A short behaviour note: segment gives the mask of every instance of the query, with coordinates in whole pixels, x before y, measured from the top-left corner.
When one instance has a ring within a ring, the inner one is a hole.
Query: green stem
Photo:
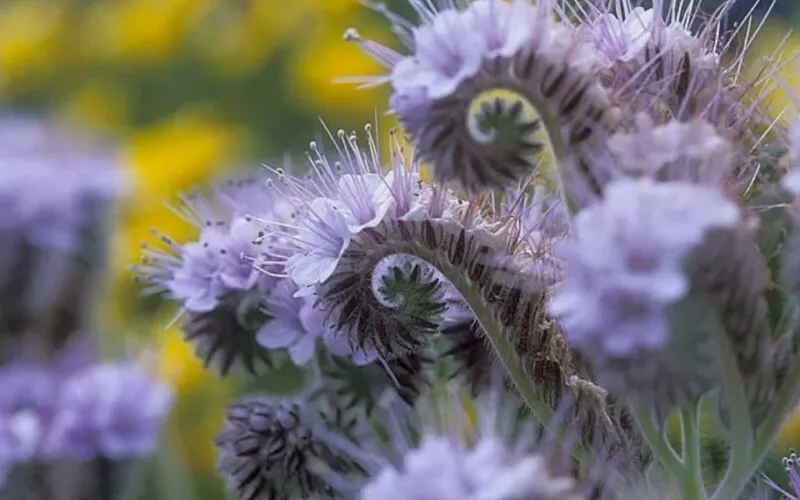
[[[752,461],[753,443],[753,434],[748,402],[739,368],[729,340],[722,330],[715,332],[715,339],[717,343],[722,371],[723,389],[728,401],[729,406],[728,413],[731,420],[730,441],[730,455],[728,468],[723,479],[713,496],[711,500],[728,500],[737,498],[746,484],[755,468]]]
[[[681,411],[682,441],[683,450],[684,474],[682,486],[683,500],[704,500],[708,498],[702,478],[700,421],[699,417],[700,407],[699,400]]]
[[[673,475],[676,480],[680,481],[684,473],[684,466],[681,459],[677,455],[663,433],[661,433],[656,425],[653,413],[650,409],[638,406],[632,406],[631,410],[641,433],[654,455],[661,465]]]
[[[465,283],[460,276],[442,271],[459,292],[472,311],[476,319],[482,327],[491,346],[525,402],[539,422],[546,426],[552,419],[553,411],[544,399],[541,392],[527,375],[524,369],[521,358],[516,354],[513,346],[480,297],[472,295],[472,288]]]
[[[763,460],[773,443],[785,421],[795,406],[800,388],[800,354],[795,356],[790,365],[792,367],[779,390],[775,400],[757,434],[753,444],[750,456],[751,469],[748,475],[752,475]]]

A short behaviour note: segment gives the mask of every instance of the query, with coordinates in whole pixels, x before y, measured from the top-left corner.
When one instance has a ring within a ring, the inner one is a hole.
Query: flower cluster
[[[129,462],[152,455],[158,449],[160,429],[172,405],[172,390],[156,381],[142,366],[132,361],[107,362],[97,357],[93,307],[105,268],[108,214],[127,186],[109,146],[100,144],[41,118],[5,116],[0,122],[0,204],[4,210],[0,230],[0,263],[3,273],[0,283],[0,427],[0,496],[17,498],[33,489],[38,498],[51,498],[55,489],[64,488],[65,495],[77,498],[109,498],[119,493],[110,477]],[[64,474],[71,469],[69,484],[56,485],[53,478]]]
[[[346,131],[328,132],[329,140],[310,143],[306,174],[269,167],[258,176],[185,199],[180,212],[199,227],[197,240],[179,244],[163,236],[164,251],[147,247],[140,275],[157,291],[180,305],[185,333],[205,359],[221,358],[223,374],[236,362],[252,369],[258,357],[271,366],[280,358],[312,375],[291,399],[249,398],[232,405],[219,440],[220,473],[240,498],[547,499],[676,497],[738,499],[775,437],[779,425],[796,403],[800,377],[797,307],[800,204],[795,176],[800,149],[798,127],[762,120],[761,99],[735,69],[746,52],[732,53],[737,33],[722,35],[731,0],[707,17],[699,15],[693,3],[645,9],[620,0],[580,7],[552,0],[475,0],[470,2],[409,0],[419,20],[407,20],[382,5],[370,5],[387,18],[404,48],[400,53],[349,30],[345,36],[386,67],[386,74],[365,81],[392,87],[389,106],[408,135],[408,148],[393,129],[387,152],[370,124],[363,139]],[[562,441],[575,467],[562,469],[525,433],[497,434],[492,413],[460,405],[442,408],[442,388],[453,380],[474,397],[516,409],[511,427],[533,433],[532,422]],[[711,492],[704,478],[700,411],[713,401],[727,437],[728,460]],[[402,408],[429,412],[439,427],[433,430],[386,405],[387,394]],[[680,417],[682,445],[678,453],[664,431],[668,416]],[[475,440],[459,435],[484,416]],[[665,480],[654,486],[646,478],[654,467]],[[423,182],[422,166],[431,171],[432,182]]]

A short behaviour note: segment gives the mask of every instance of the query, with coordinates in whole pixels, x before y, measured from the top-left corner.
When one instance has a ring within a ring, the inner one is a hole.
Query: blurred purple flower
[[[167,387],[155,381],[141,368],[131,363],[116,363],[93,366],[77,373],[65,380],[54,397],[57,401],[57,409],[49,425],[42,450],[45,456],[53,458],[69,457],[84,460],[102,456],[115,461],[149,455],[157,449],[160,429],[171,408],[173,398],[172,393]]]
[[[70,251],[77,250],[86,225],[95,222],[97,204],[110,202],[124,194],[126,186],[124,175],[116,157],[107,150],[96,148],[83,137],[70,133],[54,124],[32,118],[0,118],[0,144],[3,150],[0,159],[0,232],[14,231],[22,234],[27,242],[35,246]]]

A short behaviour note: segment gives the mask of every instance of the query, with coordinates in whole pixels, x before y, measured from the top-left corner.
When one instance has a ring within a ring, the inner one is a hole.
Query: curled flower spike
[[[538,166],[538,154],[549,144],[553,149],[562,169],[570,169],[597,193],[604,179],[596,179],[582,156],[595,134],[614,123],[615,118],[604,90],[593,74],[597,61],[595,51],[580,40],[571,27],[554,19],[553,2],[478,0],[460,8],[448,2],[440,9],[427,2],[410,1],[422,20],[418,27],[379,6],[373,6],[389,18],[395,31],[411,52],[407,57],[364,39],[351,29],[346,36],[391,70],[389,75],[373,82],[390,82],[393,91],[390,104],[414,142],[417,156],[432,165],[434,178],[443,182],[454,181],[469,192],[477,193],[512,184],[530,174]]]
[[[740,69],[754,38],[764,22],[754,20],[755,5],[732,31],[727,28],[728,14],[738,1],[726,0],[711,15],[704,15],[693,3],[656,1],[653,8],[646,10],[627,0],[612,2],[598,2],[591,9],[580,10],[577,21],[581,35],[603,55],[605,69],[600,73],[612,100],[631,115],[644,111],[660,124],[675,119],[686,121],[703,118],[727,139],[748,148],[755,148],[762,139],[760,127],[772,128],[771,120],[760,110],[760,103],[770,94],[770,85],[764,85],[757,95],[752,95],[754,87],[758,87],[776,71],[775,67],[765,69],[758,82],[740,81]],[[742,158],[738,174],[750,178],[757,173],[757,165],[750,158]],[[744,34],[742,44],[733,44],[740,34]],[[739,53],[733,54],[733,46],[742,47]]]
[[[7,340],[26,338],[43,347],[44,357],[61,348],[78,331],[86,327],[90,307],[95,298],[94,288],[105,269],[103,256],[106,244],[108,208],[126,193],[126,179],[115,152],[80,135],[43,120],[9,116],[0,119],[0,201],[0,241],[0,326]],[[16,354],[21,346],[11,345],[1,353],[3,358]]]
[[[265,498],[279,500],[292,500],[298,498],[308,498],[312,493],[330,499],[334,489],[323,479],[309,469],[309,461],[320,460],[333,470],[345,474],[359,472],[358,465],[335,453],[318,435],[322,431],[321,424],[311,421],[309,411],[298,403],[258,400],[245,400],[228,406],[224,431],[214,440],[220,454],[218,470],[226,480],[230,489],[242,500],[259,500]]]
[[[703,394],[717,383],[718,377],[712,349],[704,329],[709,311],[691,309],[700,299],[692,296],[692,276],[688,275],[686,265],[691,253],[708,242],[714,229],[737,229],[741,219],[738,208],[713,189],[684,183],[658,183],[643,179],[618,181],[610,185],[603,203],[584,210],[575,218],[573,239],[561,246],[561,254],[565,261],[565,280],[551,298],[549,310],[560,322],[569,345],[585,354],[596,368],[599,383],[610,391],[637,399],[643,398],[663,410]],[[693,327],[684,327],[687,322],[697,321]]]
[[[251,218],[252,214],[275,218],[286,218],[288,211],[263,180],[244,179],[217,186],[209,197],[195,192],[181,199],[179,214],[200,228],[198,240],[180,245],[167,236],[156,233],[164,248],[144,244],[142,265],[134,270],[148,286],[144,293],[161,293],[180,304],[184,322],[183,329],[187,339],[195,343],[198,355],[208,364],[215,363],[223,375],[235,366],[242,367],[251,372],[256,371],[258,362],[269,364],[267,351],[256,342],[256,333],[267,321],[264,305],[264,293],[274,286],[275,279],[261,271],[276,269],[269,263],[258,265],[263,259],[262,234]]]

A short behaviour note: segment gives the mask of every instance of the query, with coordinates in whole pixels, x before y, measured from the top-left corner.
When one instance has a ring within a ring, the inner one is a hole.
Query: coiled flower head
[[[410,51],[410,55],[402,55],[362,38],[352,29],[345,38],[358,42],[364,50],[389,68],[390,74],[373,82],[390,82],[393,91],[390,104],[413,141],[419,157],[432,165],[434,179],[443,182],[454,182],[474,194],[515,183],[530,174],[538,164],[538,155],[549,145],[555,145],[556,156],[579,166],[580,175],[591,175],[581,158],[583,148],[594,134],[613,121],[604,89],[594,80],[593,73],[597,57],[594,50],[577,37],[572,27],[555,19],[554,2],[479,0],[460,7],[451,1],[436,9],[431,2],[410,1],[422,20],[418,26],[378,6],[374,7],[389,18],[395,31]],[[597,191],[602,179],[585,180]]]
[[[565,262],[565,280],[552,296],[548,310],[561,322],[568,345],[582,352],[595,364],[599,383],[612,392],[640,399],[664,408],[702,394],[716,383],[716,366],[705,331],[708,327],[704,317],[714,317],[701,307],[699,311],[692,309],[697,299],[692,297],[692,277],[687,274],[687,261],[694,250],[706,243],[712,230],[737,228],[741,217],[738,207],[713,189],[687,183],[624,179],[610,185],[603,202],[580,212],[574,220],[572,239],[561,246],[561,254]]]

